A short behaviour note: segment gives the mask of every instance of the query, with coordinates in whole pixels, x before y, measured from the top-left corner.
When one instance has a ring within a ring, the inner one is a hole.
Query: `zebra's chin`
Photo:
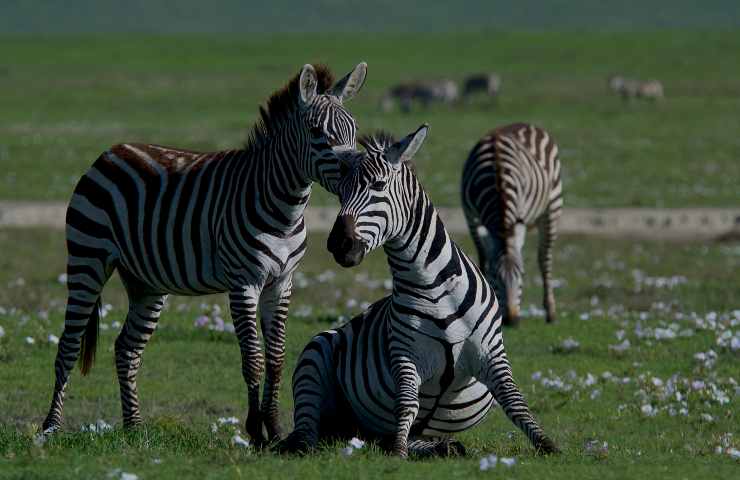
[[[349,268],[357,266],[362,263],[365,255],[364,252],[364,248],[360,248],[349,252],[334,252],[333,255],[336,262],[341,266],[345,268]]]

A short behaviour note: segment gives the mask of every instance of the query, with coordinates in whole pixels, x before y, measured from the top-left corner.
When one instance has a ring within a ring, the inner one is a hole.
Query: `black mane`
[[[294,114],[299,105],[298,100],[300,96],[299,85],[300,71],[283,87],[272,94],[264,106],[259,106],[260,117],[248,135],[244,148],[248,151],[258,148],[265,144],[272,136],[278,132],[288,118]],[[328,66],[321,64],[313,64],[317,78],[317,94],[324,94],[334,83],[334,77]]]

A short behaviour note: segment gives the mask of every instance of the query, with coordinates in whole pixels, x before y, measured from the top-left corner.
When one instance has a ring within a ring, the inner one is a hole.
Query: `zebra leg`
[[[552,219],[550,213],[544,215],[538,223],[539,232],[538,253],[538,262],[542,277],[544,294],[543,305],[546,312],[546,322],[551,323],[555,321],[556,317],[556,308],[551,275],[552,263],[552,247],[556,237],[556,230],[555,223]]]
[[[67,270],[68,276],[68,299],[66,308],[64,329],[59,342],[55,363],[55,382],[50,409],[42,425],[42,432],[53,433],[61,427],[63,416],[63,404],[70,373],[79,357],[83,341],[90,340],[88,347],[94,349],[100,312],[100,293],[113,271],[113,267],[106,257],[102,258],[85,257],[90,251],[68,240],[69,257]]]
[[[547,454],[560,452],[555,444],[545,433],[531,413],[527,404],[512,376],[511,367],[505,352],[502,348],[497,353],[491,352],[489,360],[477,376],[489,389],[492,393],[496,402],[500,404],[504,412],[511,421],[526,434],[530,441],[538,451]]]
[[[325,333],[314,337],[300,355],[293,377],[294,417],[294,430],[273,448],[276,452],[303,454],[315,447],[319,440],[321,432],[347,429],[346,423],[350,421],[351,415],[345,415],[337,406],[337,395],[342,394],[336,383],[336,368],[334,362],[334,347],[331,336]],[[343,425],[322,425],[322,419],[335,418]]]
[[[122,330],[118,336],[115,345],[116,370],[119,382],[124,427],[128,428],[136,426],[142,423],[139,405],[138,390],[136,380],[137,375],[142,362],[142,355],[147,343],[156,329],[161,311],[168,295],[132,295],[132,291],[129,287],[129,310]]]
[[[419,412],[419,388],[421,381],[415,365],[407,358],[392,358],[392,372],[396,386],[397,395],[394,410],[397,423],[393,443],[392,453],[403,458],[408,457],[408,437],[412,426]],[[391,353],[393,356],[393,346],[391,346]]]
[[[483,228],[477,216],[466,209],[464,211],[470,233],[479,256],[479,264],[481,272],[487,277],[488,263],[488,256],[487,245],[481,237],[481,233],[479,229]],[[486,229],[486,234],[489,234]]]
[[[232,290],[229,295],[231,313],[240,349],[242,362],[242,373],[247,386],[249,408],[245,428],[255,445],[260,447],[265,444],[265,440],[262,429],[263,423],[259,397],[260,385],[263,369],[263,360],[260,342],[258,334],[256,314],[258,302],[261,291],[255,288],[244,288],[236,290]]]
[[[408,452],[409,456],[418,459],[422,459],[438,457],[447,457],[466,456],[466,449],[462,443],[451,438],[443,438],[441,439],[414,439],[408,442]]]
[[[291,292],[290,276],[287,281],[265,287],[260,297],[259,306],[261,317],[262,334],[265,345],[265,379],[261,407],[263,417],[269,441],[279,440],[281,436],[279,421],[279,405],[278,400],[285,354],[285,331]]]

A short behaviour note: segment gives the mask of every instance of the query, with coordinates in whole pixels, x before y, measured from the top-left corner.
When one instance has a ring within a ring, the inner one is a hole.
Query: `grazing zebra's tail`
[[[81,342],[80,369],[83,376],[89,373],[94,363],[98,336],[101,313],[101,300],[99,296],[92,311],[83,336]]]

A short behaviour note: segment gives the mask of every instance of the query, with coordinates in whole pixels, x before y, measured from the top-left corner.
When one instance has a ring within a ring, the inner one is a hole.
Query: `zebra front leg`
[[[279,401],[278,401],[285,355],[285,332],[291,293],[291,283],[289,276],[287,280],[264,288],[259,303],[263,339],[265,344],[265,379],[261,407],[263,418],[267,433],[267,438],[270,442],[281,439],[281,432],[279,422]]]
[[[556,317],[556,308],[552,282],[552,276],[551,272],[552,266],[552,249],[556,236],[556,231],[555,222],[551,220],[551,216],[548,212],[538,223],[539,234],[538,249],[538,261],[543,283],[543,304],[546,314],[546,322],[551,323],[555,321]]]
[[[392,372],[396,386],[396,395],[394,413],[397,422],[393,442],[392,453],[403,458],[408,457],[408,437],[412,426],[419,412],[419,388],[421,381],[414,363],[407,358],[402,357],[398,358],[392,358]]]
[[[129,292],[130,298],[129,310],[122,330],[118,336],[115,345],[116,370],[119,382],[124,427],[128,428],[137,426],[142,423],[136,378],[142,362],[142,354],[148,342],[157,326],[161,311],[168,295],[149,295],[133,296]]]
[[[487,386],[509,419],[525,433],[538,452],[547,453],[556,453],[560,452],[555,444],[545,433],[531,413],[525,400],[513,378],[510,365],[502,344],[495,342],[502,349],[495,353],[491,353],[489,358],[477,376],[479,380]]]
[[[229,296],[231,313],[240,349],[242,364],[242,374],[247,386],[249,408],[245,425],[245,429],[256,446],[260,447],[265,444],[265,440],[262,429],[263,421],[260,405],[259,393],[263,367],[263,360],[260,342],[258,335],[256,314],[260,290],[255,288],[247,287],[237,290],[231,291]]]

